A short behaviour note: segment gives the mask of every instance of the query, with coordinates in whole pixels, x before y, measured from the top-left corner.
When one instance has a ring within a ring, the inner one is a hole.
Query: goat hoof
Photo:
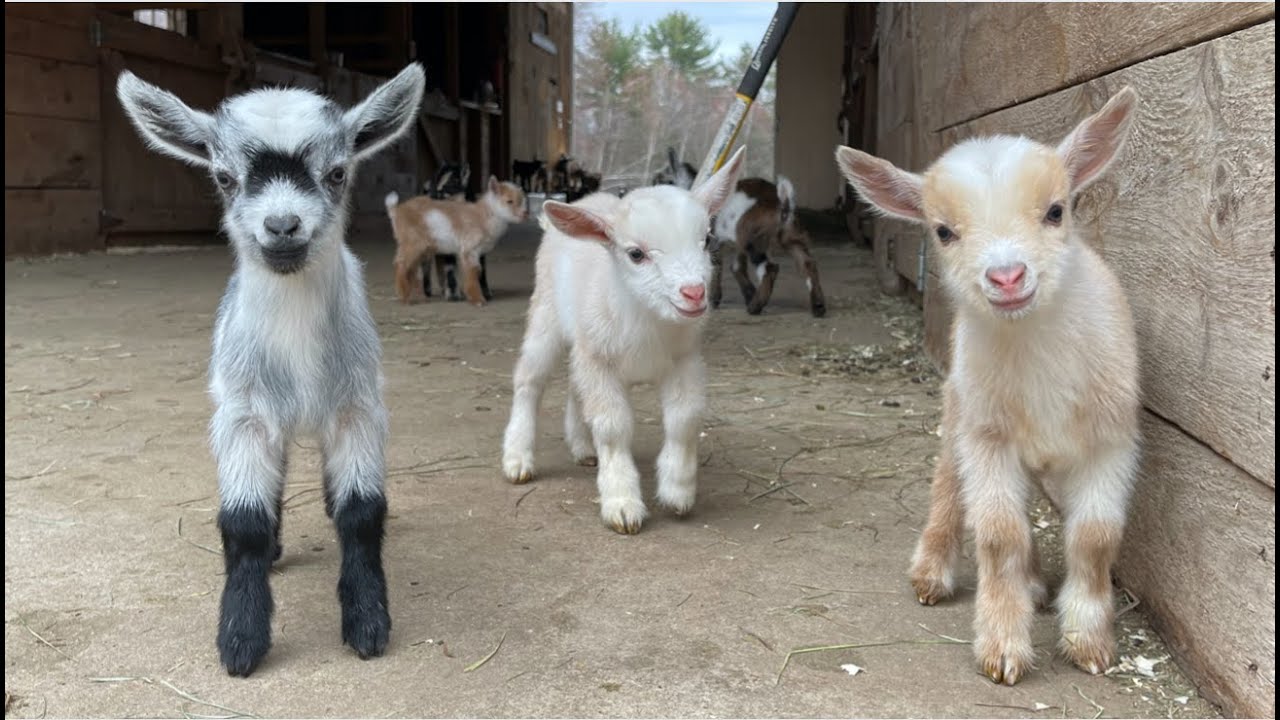
[[[603,501],[601,509],[602,519],[615,531],[620,534],[632,535],[639,532],[647,515],[647,511],[642,501],[637,499],[624,498]]]
[[[760,315],[764,309],[763,306],[749,305],[746,311],[751,315]]]
[[[503,462],[503,473],[507,480],[514,484],[525,484],[534,478],[534,466],[532,452],[504,457]]]
[[[1099,633],[1091,635],[1084,633],[1069,631],[1064,633],[1060,645],[1061,650],[1066,657],[1080,669],[1094,675],[1102,673],[1114,663],[1113,643],[1110,633]]]
[[[391,622],[384,604],[375,609],[359,614],[353,612],[349,614],[344,608],[343,631],[343,641],[353,649],[360,658],[365,660],[383,655],[388,644]]]
[[[825,305],[814,305],[811,310],[813,317],[818,318],[823,318],[826,314],[826,309]]]
[[[913,575],[911,582],[918,600],[922,605],[931,606],[950,596],[951,592],[940,580],[921,575]]]
[[[595,456],[584,456],[576,459],[575,461],[577,465],[587,467],[596,467],[598,464],[598,458]]]
[[[1026,641],[995,642],[991,641],[978,642],[978,656],[985,675],[995,683],[1011,686],[1016,684],[1032,667],[1033,652],[1028,638]]]
[[[253,673],[265,657],[270,647],[269,632],[246,631],[219,633],[218,644],[221,662],[229,675],[236,677],[247,677]]]

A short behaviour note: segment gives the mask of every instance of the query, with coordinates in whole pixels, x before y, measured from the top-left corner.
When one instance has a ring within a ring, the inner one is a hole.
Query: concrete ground
[[[204,388],[212,315],[231,264],[225,248],[5,263],[5,716],[777,716],[1189,717],[1215,714],[1179,673],[1137,609],[1121,615],[1123,665],[1109,677],[1089,677],[1055,657],[1053,616],[1038,616],[1039,669],[1015,688],[996,687],[978,673],[965,639],[971,636],[974,570],[969,552],[958,598],[932,609],[917,605],[904,575],[924,512],[937,439],[939,380],[919,356],[920,313],[912,304],[878,295],[866,252],[835,244],[818,250],[831,313],[820,321],[806,313],[803,282],[785,267],[778,295],[764,316],[749,317],[728,277],[725,307],[711,318],[706,346],[710,380],[699,503],[688,520],[657,512],[637,537],[617,536],[598,521],[592,470],[574,466],[559,438],[565,384],[562,372],[544,403],[538,451],[539,480],[516,487],[501,480],[497,455],[509,405],[509,377],[522,331],[537,233],[523,227],[490,260],[495,301],[483,309],[439,300],[407,307],[393,301],[388,243],[359,244],[383,343],[393,432],[389,450],[391,519],[386,554],[394,627],[388,656],[363,663],[340,644],[335,587],[339,555],[321,504],[316,453],[303,440],[293,455],[284,522],[285,553],[272,578],[277,605],[273,651],[251,680],[232,679],[219,669],[213,641],[222,573],[215,522],[216,488],[205,436],[209,407]],[[638,461],[650,469],[661,437],[654,392],[637,390]],[[1036,520],[1051,577],[1058,575],[1055,519],[1040,506]],[[865,647],[796,654],[781,672],[790,649],[852,644]]]

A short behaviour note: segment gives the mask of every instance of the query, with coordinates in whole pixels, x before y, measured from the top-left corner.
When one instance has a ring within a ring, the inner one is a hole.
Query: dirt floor
[[[924,515],[939,418],[938,378],[919,354],[920,312],[907,302],[878,295],[866,251],[832,245],[818,251],[830,312],[822,321],[808,316],[802,279],[785,267],[776,300],[762,317],[748,317],[730,277],[708,333],[709,398],[698,506],[683,522],[658,510],[637,537],[617,536],[598,519],[593,470],[573,465],[560,439],[565,375],[552,384],[541,417],[537,481],[524,487],[505,483],[498,472],[499,444],[509,405],[509,377],[522,331],[536,232],[521,227],[489,261],[496,301],[482,309],[438,300],[405,308],[394,302],[386,241],[356,246],[368,262],[371,302],[383,340],[393,432],[389,450],[391,519],[386,554],[394,626],[388,656],[363,663],[340,644],[335,587],[339,555],[322,508],[315,451],[301,443],[293,455],[284,522],[285,554],[272,579],[277,605],[273,651],[251,680],[232,679],[219,669],[214,638],[222,571],[215,520],[216,488],[205,436],[210,411],[204,384],[212,316],[231,264],[225,248],[5,263],[5,683],[7,716],[739,716],[1193,717],[1216,713],[1181,676],[1138,609],[1121,615],[1122,663],[1109,677],[1088,677],[1054,656],[1054,618],[1042,613],[1035,624],[1040,668],[1013,689],[995,686],[977,672],[970,650],[974,568],[968,552],[958,598],[934,608],[918,606],[905,578],[908,560]],[[637,460],[651,469],[662,430],[652,389],[636,391]],[[1041,506],[1035,523],[1046,550],[1055,548],[1057,523]],[[794,648],[865,645],[793,655]],[[1051,578],[1061,569],[1052,551],[1046,559]]]

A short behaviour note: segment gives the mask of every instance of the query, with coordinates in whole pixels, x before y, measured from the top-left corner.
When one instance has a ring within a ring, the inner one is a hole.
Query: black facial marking
[[[285,180],[304,192],[317,190],[317,184],[308,167],[303,155],[283,153],[272,149],[263,149],[258,151],[251,157],[247,179],[247,191],[252,194],[260,191],[272,180]]]

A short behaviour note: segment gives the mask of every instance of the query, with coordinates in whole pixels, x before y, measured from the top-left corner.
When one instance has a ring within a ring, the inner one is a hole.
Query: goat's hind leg
[[[819,280],[817,265],[813,258],[809,247],[802,243],[796,242],[789,245],[788,250],[801,273],[805,275],[810,297],[811,314],[815,317],[823,317],[826,313],[825,299]]]
[[[326,431],[324,439],[324,464],[326,509],[335,524],[341,546],[342,560],[338,591],[341,608],[341,630],[343,640],[363,659],[382,655],[387,645],[391,627],[382,552],[387,504],[384,491],[385,471],[385,448],[388,431],[386,411],[380,404],[372,407],[350,406],[339,411]]]
[[[932,605],[952,595],[955,585],[954,572],[960,553],[964,527],[964,513],[960,490],[960,484],[952,449],[944,445],[934,475],[930,492],[930,505],[928,519],[913,556],[910,574],[912,584],[920,604]],[[944,443],[951,441],[944,437]]]
[[[226,578],[221,599],[217,643],[222,665],[232,676],[249,676],[266,656],[271,644],[271,618],[274,608],[268,577],[271,563],[279,557],[279,511],[285,473],[285,442],[280,432],[260,418],[234,410],[220,408],[213,417],[211,443],[218,469],[220,501],[218,524],[222,538]]]

